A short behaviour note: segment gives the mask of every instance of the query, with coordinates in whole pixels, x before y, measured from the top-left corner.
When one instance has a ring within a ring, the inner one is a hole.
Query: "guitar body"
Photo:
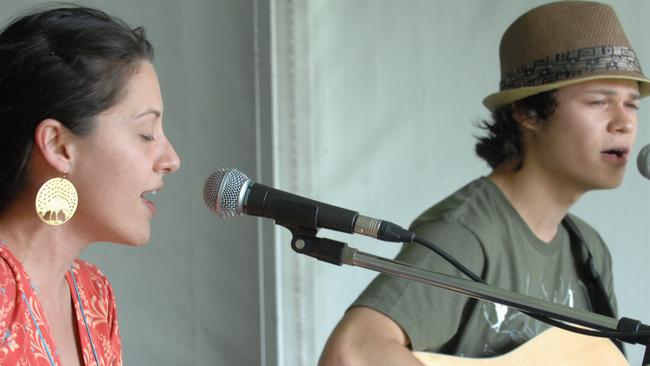
[[[615,345],[608,338],[593,337],[575,333],[552,327],[532,339],[516,349],[504,355],[491,358],[469,358],[422,352],[414,352],[415,356],[427,366],[489,366],[493,365],[506,366],[546,366],[550,365],[557,366],[579,365],[600,366],[629,366],[628,362]]]

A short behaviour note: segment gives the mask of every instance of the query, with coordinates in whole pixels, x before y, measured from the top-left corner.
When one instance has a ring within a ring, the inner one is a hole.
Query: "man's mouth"
[[[625,148],[612,148],[614,149],[609,149],[602,152],[602,153],[614,156],[617,158],[621,158],[627,156],[629,149]]]

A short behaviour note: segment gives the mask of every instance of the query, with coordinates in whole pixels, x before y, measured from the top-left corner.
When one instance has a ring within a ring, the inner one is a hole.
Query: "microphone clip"
[[[342,253],[347,244],[345,243],[325,238],[315,237],[316,231],[304,231],[297,229],[291,230],[293,237],[290,245],[295,252],[309,256],[328,263],[340,266],[343,264]]]
[[[292,234],[291,247],[295,252],[309,256],[325,262],[341,266],[343,264],[342,257],[342,253],[347,244],[329,239],[316,237],[318,229],[318,213],[319,207],[316,205],[280,199],[275,199],[272,206],[273,216],[276,224],[283,226],[290,230]]]

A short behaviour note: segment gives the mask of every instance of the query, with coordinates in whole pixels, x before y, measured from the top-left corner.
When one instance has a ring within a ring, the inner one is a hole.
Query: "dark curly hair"
[[[486,161],[491,168],[496,168],[505,162],[514,162],[514,170],[518,172],[523,166],[524,154],[521,127],[513,117],[514,108],[518,109],[528,116],[535,117],[542,121],[546,120],[554,113],[556,105],[555,90],[551,90],[528,97],[495,109],[492,113],[492,120],[483,120],[477,126],[487,131],[486,136],[476,137],[478,141],[475,146],[475,151],[477,155]]]
[[[52,118],[58,120],[73,133],[87,136],[93,129],[96,116],[119,101],[128,78],[143,61],[152,61],[153,49],[142,28],[131,29],[125,22],[98,10],[70,4],[53,8],[40,8],[14,20],[0,34],[0,149],[0,211],[6,208],[12,198],[24,186],[36,127],[43,119]]]

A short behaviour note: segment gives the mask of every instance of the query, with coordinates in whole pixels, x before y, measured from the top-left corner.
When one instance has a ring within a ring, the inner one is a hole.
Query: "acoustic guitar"
[[[468,358],[423,352],[414,352],[415,356],[427,366],[489,366],[493,365],[506,366],[574,366],[578,365],[601,366],[629,366],[628,362],[616,346],[608,338],[594,337],[588,336],[552,327],[514,350],[504,355],[491,358]]]

